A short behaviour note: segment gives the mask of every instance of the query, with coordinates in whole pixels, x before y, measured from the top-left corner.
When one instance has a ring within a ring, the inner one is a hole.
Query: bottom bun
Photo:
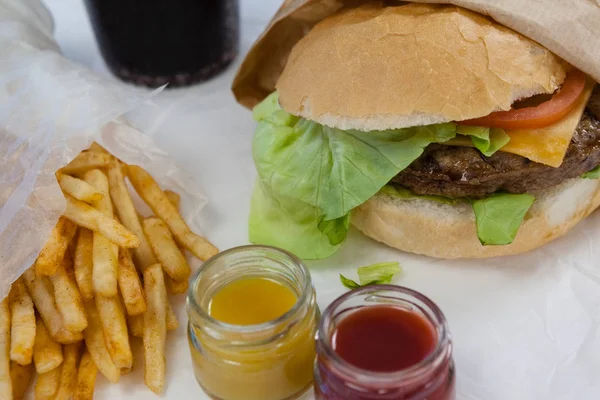
[[[444,259],[469,258],[483,258],[519,254],[539,247],[563,235],[600,206],[600,179],[572,179],[550,189],[534,192],[536,200],[528,212],[512,244],[500,246],[484,246],[480,244],[476,234],[475,214],[467,202],[454,205],[442,204],[434,201],[423,199],[400,199],[387,194],[379,193],[353,212],[352,223],[367,236],[400,250]]]

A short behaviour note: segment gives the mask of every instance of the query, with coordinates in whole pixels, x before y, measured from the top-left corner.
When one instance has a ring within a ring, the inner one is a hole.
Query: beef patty
[[[392,179],[392,183],[398,184],[422,195],[438,195],[455,198],[461,197],[480,198],[500,190],[512,193],[522,193],[532,190],[547,188],[559,184],[567,179],[577,177],[600,165],[600,122],[596,111],[590,107],[585,112],[574,134],[562,164],[557,168],[533,162],[524,157],[499,151],[490,157],[486,157],[474,148],[434,144],[427,147],[421,157]]]

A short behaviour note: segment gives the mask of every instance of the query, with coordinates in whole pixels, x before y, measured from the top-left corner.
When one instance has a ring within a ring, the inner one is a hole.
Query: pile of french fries
[[[66,211],[56,225],[34,264],[12,285],[9,296],[0,303],[0,400],[23,399],[36,372],[35,400],[85,400],[93,398],[97,370],[114,384],[134,367],[130,337],[143,338],[143,363],[145,385],[156,393],[162,393],[165,383],[165,348],[167,331],[178,328],[178,322],[168,300],[167,293],[180,294],[187,292],[190,268],[184,255],[185,248],[202,261],[219,252],[208,240],[192,232],[179,213],[179,197],[176,193],[162,190],[148,172],[138,166],[126,165],[97,144],[93,145],[56,173],[57,179],[66,199]],[[124,177],[129,179],[136,192],[153,211],[156,217],[143,218],[136,210]]]

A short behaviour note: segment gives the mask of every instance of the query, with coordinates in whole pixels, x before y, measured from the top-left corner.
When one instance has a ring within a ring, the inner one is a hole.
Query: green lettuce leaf
[[[379,283],[391,283],[392,277],[396,274],[401,272],[401,269],[399,263],[394,261],[395,262],[387,262],[379,263],[367,266],[359,267],[357,271],[359,279],[361,285],[365,285],[376,281]]]
[[[261,180],[279,195],[305,203],[321,211],[323,216],[316,223],[333,220],[346,216],[352,209],[365,202],[375,194],[397,174],[422,154],[424,148],[431,143],[440,143],[455,138],[457,125],[450,123],[394,130],[365,132],[353,130],[344,131],[327,127],[311,121],[294,117],[285,118],[285,113],[270,96],[254,115],[260,118],[253,143],[253,156]],[[264,110],[269,107],[273,109],[270,115]]]
[[[461,200],[446,197],[442,196],[432,195],[418,195],[407,189],[401,186],[388,184],[381,189],[379,192],[387,194],[391,196],[409,200],[412,199],[422,199],[434,201],[443,204],[453,205],[457,204]]]
[[[600,166],[597,167],[583,174],[583,175],[580,176],[585,179],[600,179]]]
[[[527,194],[495,193],[486,198],[479,200],[473,200],[472,205],[476,218],[477,235],[480,241],[484,245],[504,245],[512,243],[523,220],[527,212],[535,200],[534,196]]]
[[[474,146],[483,154],[488,157],[492,156],[497,151],[507,144],[510,140],[510,136],[502,129],[498,128],[494,128],[471,126],[459,125],[457,128],[457,133],[467,136],[469,136]]]
[[[359,277],[360,284],[352,280],[347,278],[340,274],[340,280],[345,287],[349,289],[355,289],[364,286],[376,284],[390,284],[395,274],[400,273],[401,269],[398,262],[385,262],[357,268],[357,272]]]
[[[286,249],[303,259],[319,259],[326,258],[334,254],[343,243],[347,235],[348,224],[331,223],[327,226],[324,233],[320,231],[316,222],[321,217],[321,213],[315,208],[300,201],[279,196],[274,193],[264,184],[257,182],[252,196],[249,220],[249,239],[251,243],[260,244],[266,244]],[[336,238],[337,243],[332,245],[330,237]]]

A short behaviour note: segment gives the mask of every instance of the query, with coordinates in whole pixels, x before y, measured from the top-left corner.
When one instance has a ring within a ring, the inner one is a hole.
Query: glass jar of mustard
[[[315,337],[319,314],[309,271],[298,258],[280,249],[264,246],[243,246],[225,251],[207,261],[193,278],[188,296],[187,309],[189,318],[188,335],[196,378],[203,389],[213,398],[223,400],[279,400],[296,398],[306,391],[312,384],[315,353]]]

